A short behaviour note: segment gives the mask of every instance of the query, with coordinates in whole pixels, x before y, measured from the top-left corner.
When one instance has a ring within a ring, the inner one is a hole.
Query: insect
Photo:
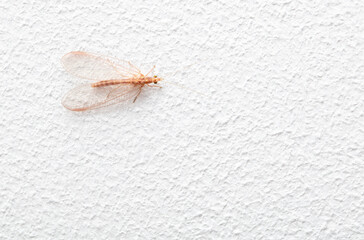
[[[152,84],[156,84],[163,79],[155,75],[150,77],[149,75],[154,69],[154,67],[145,75],[140,72],[140,70],[129,62],[110,57],[103,56],[79,51],[74,51],[63,56],[61,60],[66,71],[77,77],[94,81],[93,83],[83,84],[72,89],[67,93],[62,101],[63,106],[68,109],[74,111],[84,111],[103,107],[131,100],[136,101],[144,86],[155,87],[161,87]]]

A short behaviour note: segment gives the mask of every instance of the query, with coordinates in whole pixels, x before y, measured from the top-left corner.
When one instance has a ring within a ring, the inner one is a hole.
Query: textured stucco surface
[[[364,169],[364,83],[363,18],[364,4],[363,0],[343,1],[156,1],[31,1],[0,1],[0,60],[1,92],[0,125],[0,239],[364,239],[363,183]],[[182,68],[175,76],[166,77],[163,89],[146,89],[136,103],[126,107],[114,106],[103,110],[85,113],[75,113],[65,110],[59,102],[69,89],[85,81],[71,77],[61,68],[60,57],[72,50],[90,51],[129,60],[146,70],[156,63],[156,72],[162,77]],[[205,94],[199,94],[166,82],[177,82]]]

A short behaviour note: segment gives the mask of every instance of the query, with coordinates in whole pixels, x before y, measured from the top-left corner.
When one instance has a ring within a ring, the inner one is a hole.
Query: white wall
[[[0,1],[1,102],[0,115],[0,239],[363,239],[364,229],[363,193],[364,117],[363,0],[307,1],[97,1],[32,1]],[[74,49],[114,56],[131,61],[145,70],[156,64],[156,73],[165,78],[164,89],[146,89],[135,104],[82,113],[67,112],[59,102],[68,90],[85,81],[72,77],[61,68],[60,57]],[[176,82],[205,94],[198,94],[167,82]],[[183,70],[172,76],[171,72]]]

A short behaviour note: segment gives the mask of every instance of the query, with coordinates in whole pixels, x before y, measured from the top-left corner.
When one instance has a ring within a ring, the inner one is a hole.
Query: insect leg
[[[140,70],[139,70],[140,69],[136,67],[132,64],[130,64],[132,63],[128,61],[128,64],[132,67],[136,69],[137,69],[139,74],[141,74]]]
[[[135,102],[137,98],[140,94],[142,89],[142,88],[141,86],[136,96],[133,101],[133,104]]]
[[[152,85],[146,84],[148,87],[154,87],[163,88],[160,86]]]

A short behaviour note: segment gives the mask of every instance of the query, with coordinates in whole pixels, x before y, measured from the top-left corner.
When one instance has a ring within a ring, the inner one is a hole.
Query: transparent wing
[[[66,95],[62,101],[63,106],[68,109],[74,111],[82,111],[99,108],[123,102],[126,103],[130,100],[134,100],[136,96],[140,93],[142,86],[134,84],[123,84],[115,85],[100,87],[91,87],[91,84],[84,84],[70,90]]]
[[[75,51],[77,52],[71,52],[62,57],[62,62],[64,67],[69,73],[73,75],[81,78],[99,81],[100,80],[115,80],[134,77],[140,74],[140,70],[128,62],[114,58],[93,54],[85,52]]]

